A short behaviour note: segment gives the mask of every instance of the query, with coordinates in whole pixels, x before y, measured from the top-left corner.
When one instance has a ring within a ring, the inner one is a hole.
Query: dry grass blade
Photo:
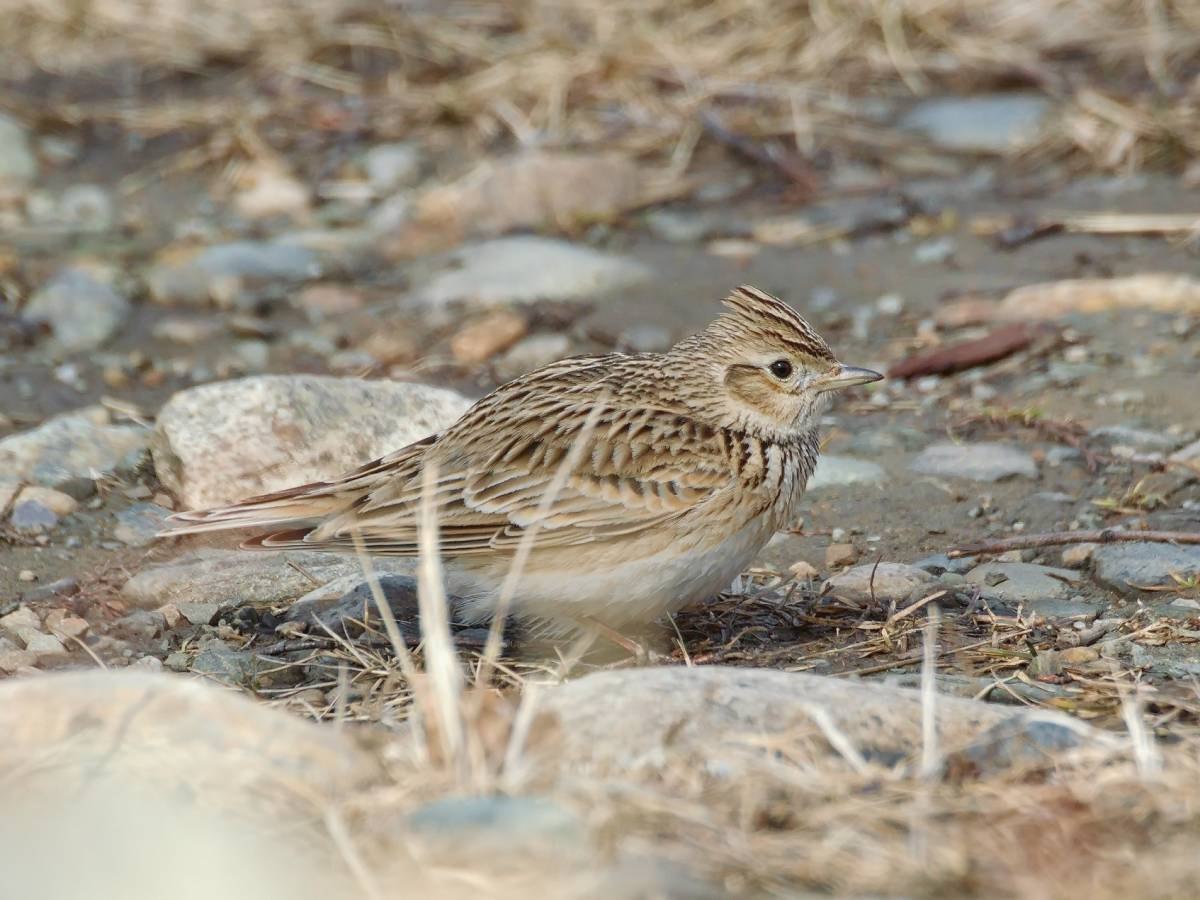
[[[433,709],[426,711],[436,716],[437,734],[442,745],[443,758],[455,766],[461,777],[465,778],[469,769],[466,726],[462,708],[463,676],[449,627],[448,603],[444,589],[439,546],[437,512],[434,498],[438,474],[435,464],[427,462],[422,470],[422,491],[418,525],[419,562],[418,567],[418,597],[426,674],[432,687]]]

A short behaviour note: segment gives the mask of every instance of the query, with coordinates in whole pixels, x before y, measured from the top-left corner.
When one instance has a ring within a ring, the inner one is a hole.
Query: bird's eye
[[[793,371],[793,366],[787,359],[778,359],[770,364],[768,368],[772,375],[781,380],[790,377]]]

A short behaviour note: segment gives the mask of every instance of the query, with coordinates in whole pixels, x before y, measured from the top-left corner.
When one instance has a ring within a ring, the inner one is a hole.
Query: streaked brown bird
[[[564,359],[515,379],[481,399],[448,429],[364,465],[336,480],[310,483],[218,508],[176,514],[173,535],[229,529],[267,529],[242,545],[251,549],[356,551],[356,542],[377,555],[417,556],[424,469],[434,476],[427,495],[437,515],[440,551],[469,617],[488,617],[522,540],[528,545],[511,603],[516,616],[566,630],[589,619],[617,628],[645,623],[726,589],[779,528],[791,520],[818,458],[818,424],[833,391],[882,379],[875,371],[839,364],[825,341],[788,304],[755,288],[742,286],[724,301],[728,311],[663,354],[611,354]]]

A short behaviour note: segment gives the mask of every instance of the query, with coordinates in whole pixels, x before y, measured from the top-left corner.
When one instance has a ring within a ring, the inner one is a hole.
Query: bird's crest
[[[734,290],[722,303],[731,310],[717,319],[713,326],[726,334],[754,335],[778,340],[796,352],[822,360],[834,361],[834,355],[826,343],[798,313],[781,300],[752,286],[744,285]]]

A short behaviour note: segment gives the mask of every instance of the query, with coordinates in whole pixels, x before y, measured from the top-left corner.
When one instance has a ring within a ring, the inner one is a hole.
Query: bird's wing
[[[182,515],[182,532],[235,527],[290,527],[247,541],[248,548],[353,550],[358,541],[374,554],[416,556],[424,471],[429,468],[442,552],[449,556],[512,552],[528,529],[537,528],[537,545],[577,545],[650,530],[701,505],[733,480],[729,461],[735,436],[694,421],[676,404],[636,402],[622,387],[620,357],[592,357],[559,362],[507,384],[478,402],[446,432],[374,461],[337,480],[298,487],[220,509]]]
[[[297,540],[310,549],[352,549],[356,533],[367,549],[379,554],[414,555],[417,551],[417,524],[422,501],[422,465],[432,468],[431,499],[436,509],[441,551],[448,556],[511,552],[530,528],[536,528],[537,545],[575,545],[604,540],[653,528],[690,511],[729,483],[732,475],[720,457],[721,440],[676,413],[653,409],[630,409],[565,399],[520,412],[514,421],[488,421],[497,431],[431,448],[418,466],[406,459],[394,467],[380,467],[374,474],[375,486],[361,493],[351,506],[301,536],[293,532],[259,540],[256,547],[296,546]]]

